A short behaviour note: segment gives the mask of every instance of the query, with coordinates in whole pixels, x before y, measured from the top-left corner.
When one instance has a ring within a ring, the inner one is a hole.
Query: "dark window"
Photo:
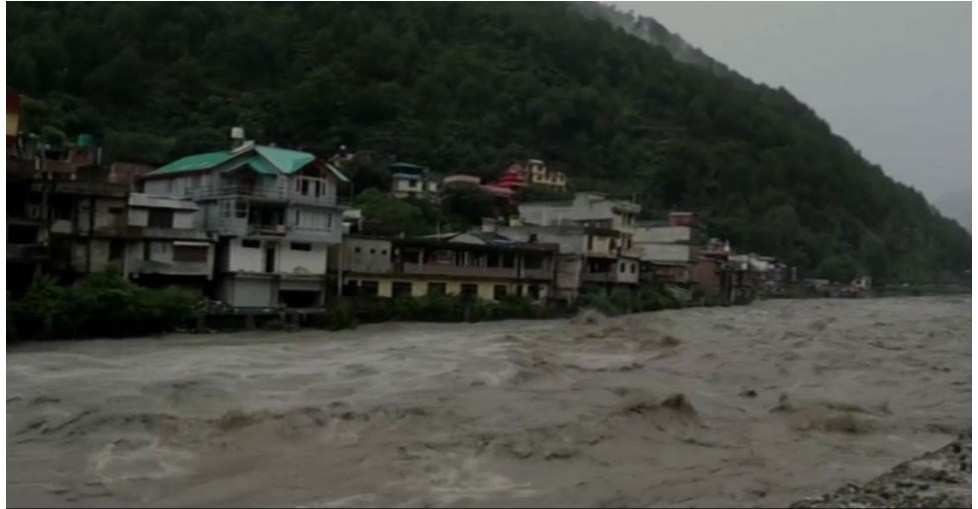
[[[174,245],[173,260],[176,262],[207,262],[208,254],[208,246],[196,246]]]
[[[515,265],[515,256],[512,254],[507,254],[503,255],[503,267],[508,268],[513,268]]]
[[[619,266],[619,271],[623,273],[627,271],[626,266],[626,264],[622,262]]]
[[[587,249],[589,250],[593,250],[593,238],[592,236],[588,236],[587,239]]]
[[[461,284],[461,292],[460,294],[462,298],[470,299],[477,297],[478,293],[478,288],[476,284]]]
[[[363,296],[367,296],[374,297],[378,295],[378,291],[379,287],[378,282],[374,281],[362,281],[359,294]]]
[[[118,260],[123,257],[125,244],[122,240],[111,240],[109,248],[109,260],[112,261]]]
[[[487,265],[485,266],[492,268],[500,266],[500,257],[498,253],[489,253],[487,256]]]
[[[427,290],[428,295],[446,295],[446,283],[429,283],[428,286],[428,292]]]
[[[522,297],[523,293],[523,286],[521,285],[516,285],[515,290],[515,295],[518,297]]]
[[[542,256],[535,254],[527,254],[524,259],[524,268],[532,270],[537,269],[541,269],[543,266],[543,260]]]
[[[376,254],[376,250],[374,249],[370,249],[370,254]]]
[[[408,282],[394,282],[392,286],[392,295],[394,298],[403,297],[410,297],[412,292],[412,283]]]
[[[143,259],[146,260],[150,260],[151,258],[151,242],[149,241],[144,241],[143,244]]]
[[[173,211],[165,209],[150,209],[148,216],[148,227],[167,228],[172,228],[173,220]]]
[[[355,247],[354,251],[355,253],[359,253],[361,252],[361,248],[359,247]]]
[[[637,267],[638,266],[634,263],[632,264],[631,265],[631,273],[636,273]]]
[[[535,300],[540,298],[540,287],[537,285],[529,285],[528,288],[528,296]]]
[[[454,254],[454,265],[457,266],[464,266],[465,257],[465,253],[461,251],[456,251]]]
[[[260,242],[259,240],[247,239],[243,239],[241,242],[242,247],[249,248],[260,248]]]
[[[505,298],[507,294],[507,289],[505,285],[494,285],[494,299],[499,300]]]
[[[110,207],[108,210],[109,214],[116,215],[122,214],[124,208],[120,207]]]
[[[387,251],[388,250],[384,249],[380,251],[382,255],[387,255]]]
[[[311,251],[311,243],[298,243],[294,242],[290,244],[290,249],[294,251]]]
[[[342,296],[348,297],[352,297],[357,295],[357,280],[347,280],[344,284],[342,290]]]

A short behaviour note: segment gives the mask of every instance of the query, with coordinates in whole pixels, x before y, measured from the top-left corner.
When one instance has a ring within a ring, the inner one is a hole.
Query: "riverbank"
[[[952,442],[940,449],[903,463],[864,485],[850,484],[834,492],[815,499],[809,499],[793,504],[791,508],[866,508],[881,507],[904,508],[955,508],[971,506],[972,474],[971,430],[969,429]]]
[[[251,332],[108,340],[33,342],[7,350],[8,504],[18,506],[82,507],[241,506],[452,506],[779,507],[851,483],[865,483],[899,463],[939,447],[971,425],[970,297],[845,300],[765,301],[737,307],[689,308],[608,318],[588,312],[571,319],[494,321],[477,324],[388,322],[339,331]]]

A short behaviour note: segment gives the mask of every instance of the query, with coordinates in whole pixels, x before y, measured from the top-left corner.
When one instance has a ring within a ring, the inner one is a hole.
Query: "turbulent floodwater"
[[[7,504],[17,506],[262,506],[311,507],[372,506],[778,506],[835,489],[847,481],[866,482],[898,463],[946,444],[956,431],[971,427],[971,297],[895,299],[766,301],[745,307],[688,309],[608,319],[586,314],[572,320],[462,324],[385,324],[337,333],[316,331],[175,336],[153,339],[35,344],[7,351]]]

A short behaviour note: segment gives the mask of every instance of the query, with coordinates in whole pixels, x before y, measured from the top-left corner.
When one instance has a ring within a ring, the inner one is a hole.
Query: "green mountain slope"
[[[537,156],[568,173],[577,189],[592,188],[637,197],[651,215],[674,207],[700,211],[711,234],[727,237],[740,248],[778,255],[802,267],[804,273],[843,277],[865,270],[880,280],[932,280],[954,276],[970,266],[970,235],[955,223],[938,215],[919,193],[886,177],[787,91],[756,85],[738,76],[676,61],[667,48],[654,46],[566,3],[345,4],[12,3],[7,8],[8,85],[34,98],[25,104],[28,127],[51,137],[90,131],[103,137],[109,156],[151,162],[225,146],[228,125],[241,125],[257,140],[329,154],[340,144],[391,153],[447,173],[497,174],[511,157]]]

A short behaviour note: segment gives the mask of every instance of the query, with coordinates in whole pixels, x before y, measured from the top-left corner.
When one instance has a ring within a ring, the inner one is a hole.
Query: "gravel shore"
[[[828,495],[795,503],[790,507],[797,508],[941,508],[971,507],[971,429],[951,443],[940,449],[899,465],[881,476],[862,486],[850,484]]]

